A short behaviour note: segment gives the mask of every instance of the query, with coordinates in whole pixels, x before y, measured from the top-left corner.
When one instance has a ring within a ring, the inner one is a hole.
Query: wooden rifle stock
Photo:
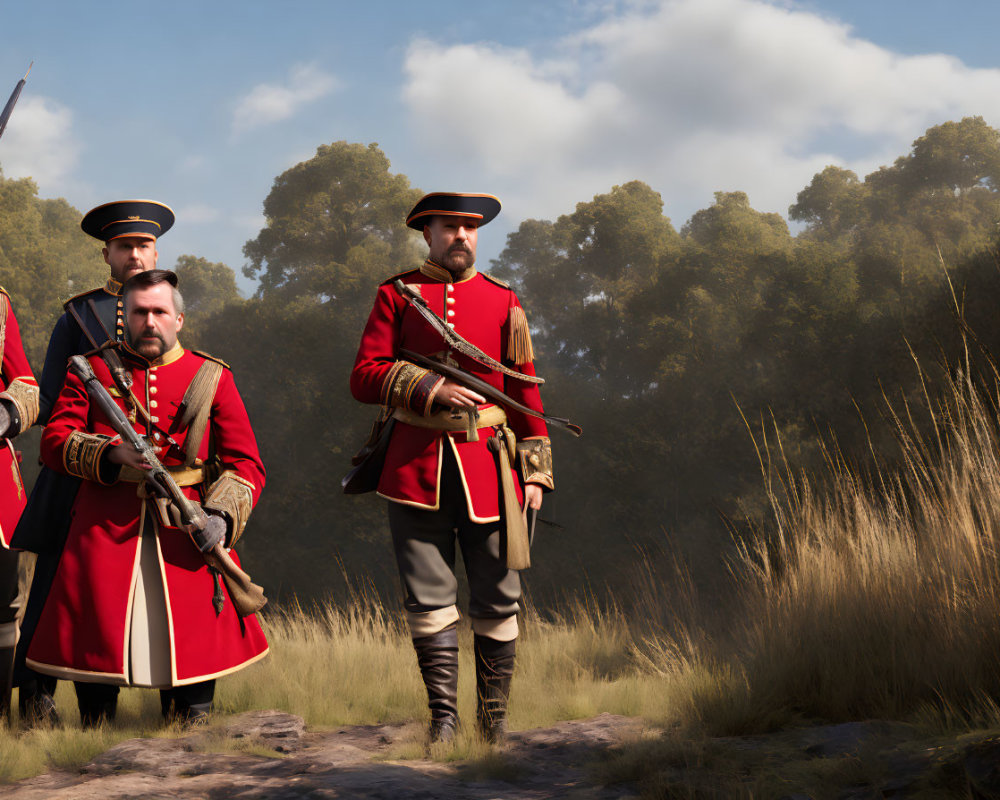
[[[121,409],[96,377],[90,364],[83,356],[76,355],[70,358],[70,368],[84,384],[86,390],[124,442],[135,448],[151,468],[147,480],[161,496],[168,496],[179,512],[181,524],[204,532],[209,517],[201,507],[187,498],[168,471],[159,460],[152,446],[136,432]],[[242,617],[255,613],[267,603],[262,587],[253,583],[249,575],[236,564],[220,542],[210,550],[202,553],[206,563],[221,574],[237,612]]]

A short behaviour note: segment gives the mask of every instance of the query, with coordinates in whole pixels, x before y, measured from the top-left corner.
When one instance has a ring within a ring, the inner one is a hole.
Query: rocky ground
[[[417,725],[355,726],[329,731],[307,731],[303,719],[280,711],[245,712],[223,724],[195,730],[175,738],[134,739],[120,743],[77,771],[56,771],[2,787],[4,800],[117,800],[121,798],[225,800],[360,798],[488,800],[558,798],[606,800],[644,796],[659,798],[771,798],[775,800],[852,800],[922,798],[1000,799],[1000,738],[983,733],[936,741],[920,738],[913,726],[877,721],[811,727],[759,736],[693,741],[659,736],[645,729],[642,721],[608,714],[512,734],[508,746],[468,761],[424,758]]]
[[[132,739],[115,746],[76,772],[53,772],[3,787],[4,800],[115,800],[122,798],[226,800],[360,798],[411,800],[430,798],[459,798],[471,800],[520,799],[562,797],[601,800],[637,796],[635,788],[596,786],[588,773],[588,765],[611,745],[635,734],[640,724],[634,720],[605,714],[590,720],[566,722],[547,728],[515,733],[498,766],[504,779],[483,777],[484,769],[427,759],[393,760],[393,747],[415,739],[411,726],[352,726],[324,732],[307,731],[301,718],[277,710],[239,714],[225,728],[196,731],[180,738]],[[211,752],[240,739],[253,743],[242,752]]]

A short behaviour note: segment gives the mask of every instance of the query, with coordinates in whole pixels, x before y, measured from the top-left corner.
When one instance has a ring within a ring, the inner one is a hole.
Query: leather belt
[[[506,423],[507,417],[502,407],[490,406],[471,414],[464,409],[444,409],[427,416],[423,416],[402,407],[395,408],[393,416],[396,420],[415,427],[446,431],[463,431],[467,433],[469,441],[478,441],[478,429],[495,427]]]
[[[179,487],[191,486],[204,482],[205,478],[205,472],[203,467],[168,467],[167,470]],[[123,465],[118,480],[140,484],[145,483],[148,473],[129,466]]]

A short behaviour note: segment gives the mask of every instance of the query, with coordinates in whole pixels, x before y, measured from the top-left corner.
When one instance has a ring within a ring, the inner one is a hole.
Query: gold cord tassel
[[[507,350],[507,356],[515,365],[523,365],[534,361],[529,328],[524,309],[516,305],[511,307],[509,315],[509,336]]]

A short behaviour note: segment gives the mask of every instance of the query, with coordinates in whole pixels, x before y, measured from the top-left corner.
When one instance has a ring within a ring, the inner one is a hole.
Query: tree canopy
[[[788,210],[796,232],[777,214],[758,211],[744,191],[722,191],[678,229],[665,214],[660,194],[639,179],[609,188],[553,220],[525,220],[510,234],[498,259],[482,268],[512,283],[527,310],[547,407],[585,427],[579,441],[553,434],[557,492],[547,497],[542,516],[562,527],[540,526],[527,583],[536,604],[575,588],[601,592],[632,580],[638,564],[664,548],[688,562],[698,583],[712,587],[739,526],[759,522],[767,513],[758,449],[763,429],[792,468],[822,471],[835,431],[837,456],[859,464],[893,457],[878,424],[885,393],[922,403],[922,379],[912,363],[915,355],[925,367],[963,355],[961,331],[974,331],[976,349],[1000,351],[993,315],[1000,300],[996,229],[1000,211],[1000,134],[977,117],[931,127],[904,156],[864,177],[832,164],[815,175]],[[264,204],[266,226],[245,246],[245,274],[260,280],[254,298],[241,298],[230,267],[186,254],[176,264],[189,309],[183,341],[230,361],[257,432],[269,480],[242,546],[247,564],[274,597],[318,597],[361,579],[393,592],[396,582],[382,500],[342,496],[338,485],[375,414],[349,397],[348,377],[378,283],[419,264],[425,254],[421,238],[403,224],[406,213],[420,194],[375,145],[335,142],[278,176]],[[63,299],[106,279],[98,246],[79,231],[79,213],[62,200],[40,200],[33,182],[0,179],[0,281],[11,292],[36,368]]]

